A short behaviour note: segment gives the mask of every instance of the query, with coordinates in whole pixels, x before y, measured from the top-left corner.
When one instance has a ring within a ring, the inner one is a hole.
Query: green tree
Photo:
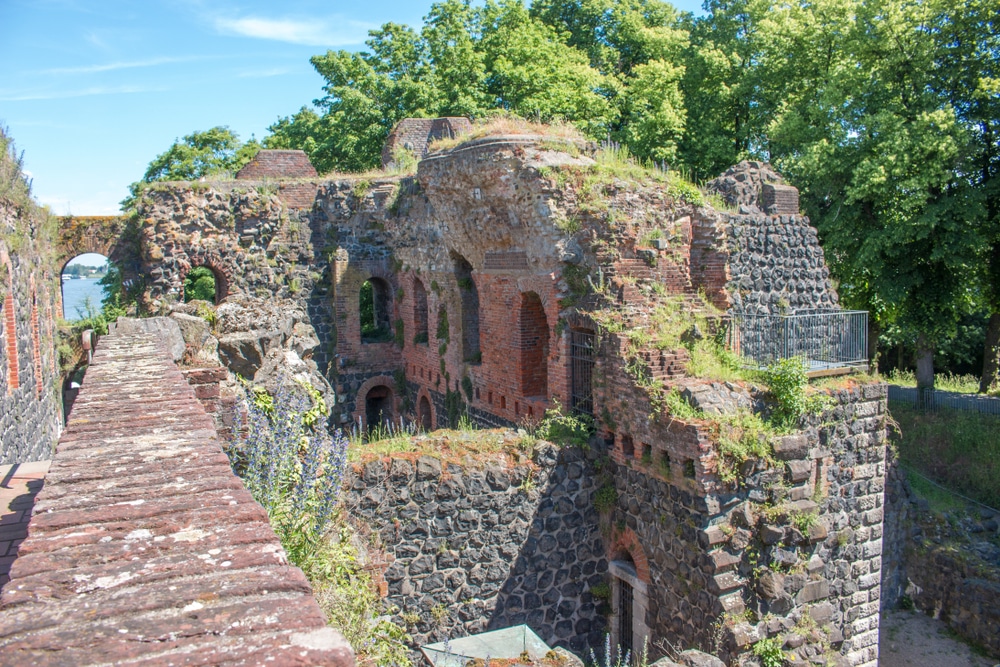
[[[934,93],[932,75],[940,56],[933,34],[925,27],[934,20],[933,6],[892,0],[855,4],[852,13],[832,14],[829,25],[815,22],[816,10],[800,15],[799,26],[806,36],[820,28],[835,32],[841,46],[826,58],[795,57],[801,79],[817,84],[819,90],[801,84],[784,88],[786,99],[767,131],[775,162],[803,190],[803,202],[821,233],[835,274],[842,279],[843,292],[887,304],[895,325],[912,337],[917,347],[918,384],[933,387],[933,356],[935,347],[955,334],[959,318],[971,308],[981,240],[976,222],[975,191],[961,175],[961,163],[969,139],[951,106]]]
[[[121,204],[123,212],[133,209],[143,185],[157,181],[188,181],[214,175],[233,174],[250,161],[262,147],[254,138],[244,143],[228,127],[218,126],[205,131],[196,131],[180,140],[176,140],[166,151],[156,156],[149,164],[140,181],[132,183],[129,187],[130,194]]]
[[[934,37],[937,56],[932,74],[932,86],[943,103],[952,109],[967,138],[962,153],[961,175],[975,191],[976,197],[967,213],[970,221],[979,221],[984,241],[980,290],[983,308],[989,314],[984,347],[980,391],[985,392],[997,386],[997,374],[1000,363],[1000,30],[998,26],[998,8],[995,0],[935,0],[933,18],[927,26]]]
[[[518,0],[504,0],[500,2],[486,2],[482,44],[486,62],[488,90],[498,107],[524,117],[547,121],[563,119],[573,122],[591,135],[599,135],[608,125],[612,111],[607,99],[600,92],[607,82],[600,72],[591,67],[585,54],[565,44],[551,27],[533,18]]]

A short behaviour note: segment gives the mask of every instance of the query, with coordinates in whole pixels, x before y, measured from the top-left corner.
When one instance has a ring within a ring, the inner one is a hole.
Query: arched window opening
[[[594,415],[592,382],[595,357],[596,337],[594,331],[589,329],[571,329],[569,333],[571,373],[570,381],[570,408],[573,413],[584,415]]]
[[[369,390],[365,398],[365,405],[366,425],[369,432],[381,429],[387,429],[391,426],[393,419],[393,397],[391,389],[386,386],[376,386]]]
[[[521,295],[521,301],[519,317],[519,342],[522,394],[527,397],[535,397],[548,398],[547,367],[549,344],[549,330],[543,305],[537,293],[529,292]]]
[[[63,268],[61,274],[61,288],[62,292],[63,318],[68,321],[76,321],[101,314],[104,299],[121,288],[120,272],[111,264],[106,256],[95,253],[85,253],[71,259]]]
[[[426,396],[422,396],[418,403],[418,423],[423,431],[428,432],[432,430],[433,424],[433,420],[430,402]]]
[[[219,302],[216,277],[212,269],[205,266],[196,266],[187,273],[184,280],[184,301],[188,302],[196,300],[202,300],[213,304]]]
[[[413,344],[428,344],[428,304],[426,291],[421,281],[415,278],[414,283],[414,333]]]
[[[385,342],[393,339],[390,323],[391,305],[391,293],[389,285],[385,280],[378,278],[371,278],[363,283],[359,296],[360,321],[362,342],[367,343]]]
[[[452,257],[454,269],[460,292],[462,343],[463,359],[467,362],[475,364],[481,363],[480,329],[479,322],[479,300],[477,288],[472,276],[473,266],[463,257],[452,251]]]

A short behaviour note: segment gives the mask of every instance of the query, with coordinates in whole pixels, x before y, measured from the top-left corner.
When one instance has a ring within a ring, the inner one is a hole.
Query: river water
[[[95,311],[100,311],[103,292],[98,279],[63,279],[63,318],[69,321],[79,320],[86,315],[85,303],[88,298]]]

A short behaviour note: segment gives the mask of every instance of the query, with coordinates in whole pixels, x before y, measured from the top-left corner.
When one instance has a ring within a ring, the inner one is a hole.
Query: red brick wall
[[[520,354],[517,372],[521,379],[521,394],[526,397],[547,397],[548,357],[549,340],[551,334],[540,299],[536,293],[528,292],[521,295],[517,344]]]
[[[9,259],[5,254],[3,258],[6,269],[6,293],[3,300],[4,334],[4,339],[8,372],[7,379],[7,393],[11,394],[20,387],[19,378],[19,361],[17,345],[16,324],[16,299],[14,291],[13,269]]]
[[[249,180],[269,178],[306,178],[318,176],[316,171],[305,152],[300,150],[269,150],[265,149],[258,152],[256,156],[235,175],[238,180]]]
[[[729,295],[725,288],[730,281],[729,256],[725,249],[722,231],[714,220],[697,214],[692,224],[692,237],[690,254],[691,280],[695,289],[702,289],[710,301],[720,310],[726,310],[730,307]]]
[[[454,273],[435,274],[434,279],[440,290],[426,292],[432,325],[428,327],[428,344],[413,344],[413,334],[416,330],[413,287],[415,279],[431,284],[432,278],[408,273],[400,277],[406,293],[398,308],[407,332],[403,354],[407,380],[417,385],[420,391],[462,391],[462,400],[468,400],[460,382],[466,372],[473,385],[472,407],[512,422],[540,418],[555,398],[565,405],[568,401],[569,372],[568,359],[563,350],[568,343],[554,334],[559,311],[557,283],[553,275],[523,276],[473,272],[472,277],[479,295],[480,363],[465,363],[462,347],[461,291]],[[437,313],[442,306],[447,310],[449,322],[449,340],[443,358],[438,354],[442,341],[437,338]],[[525,301],[529,304],[525,311],[529,317],[522,319],[522,305]],[[444,373],[440,368],[444,358]]]

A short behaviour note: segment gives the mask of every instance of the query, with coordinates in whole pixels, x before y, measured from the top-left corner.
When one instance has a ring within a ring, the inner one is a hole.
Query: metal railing
[[[1000,398],[973,394],[966,394],[936,390],[927,388],[902,387],[890,384],[888,390],[888,400],[890,408],[896,405],[906,405],[922,411],[936,411],[940,409],[979,413],[1000,416]]]
[[[731,313],[728,334],[728,346],[732,351],[749,360],[756,366],[763,367],[783,359],[798,357],[805,361],[808,372],[842,368],[868,368],[868,311],[829,310],[787,315],[761,315],[742,313]]]

